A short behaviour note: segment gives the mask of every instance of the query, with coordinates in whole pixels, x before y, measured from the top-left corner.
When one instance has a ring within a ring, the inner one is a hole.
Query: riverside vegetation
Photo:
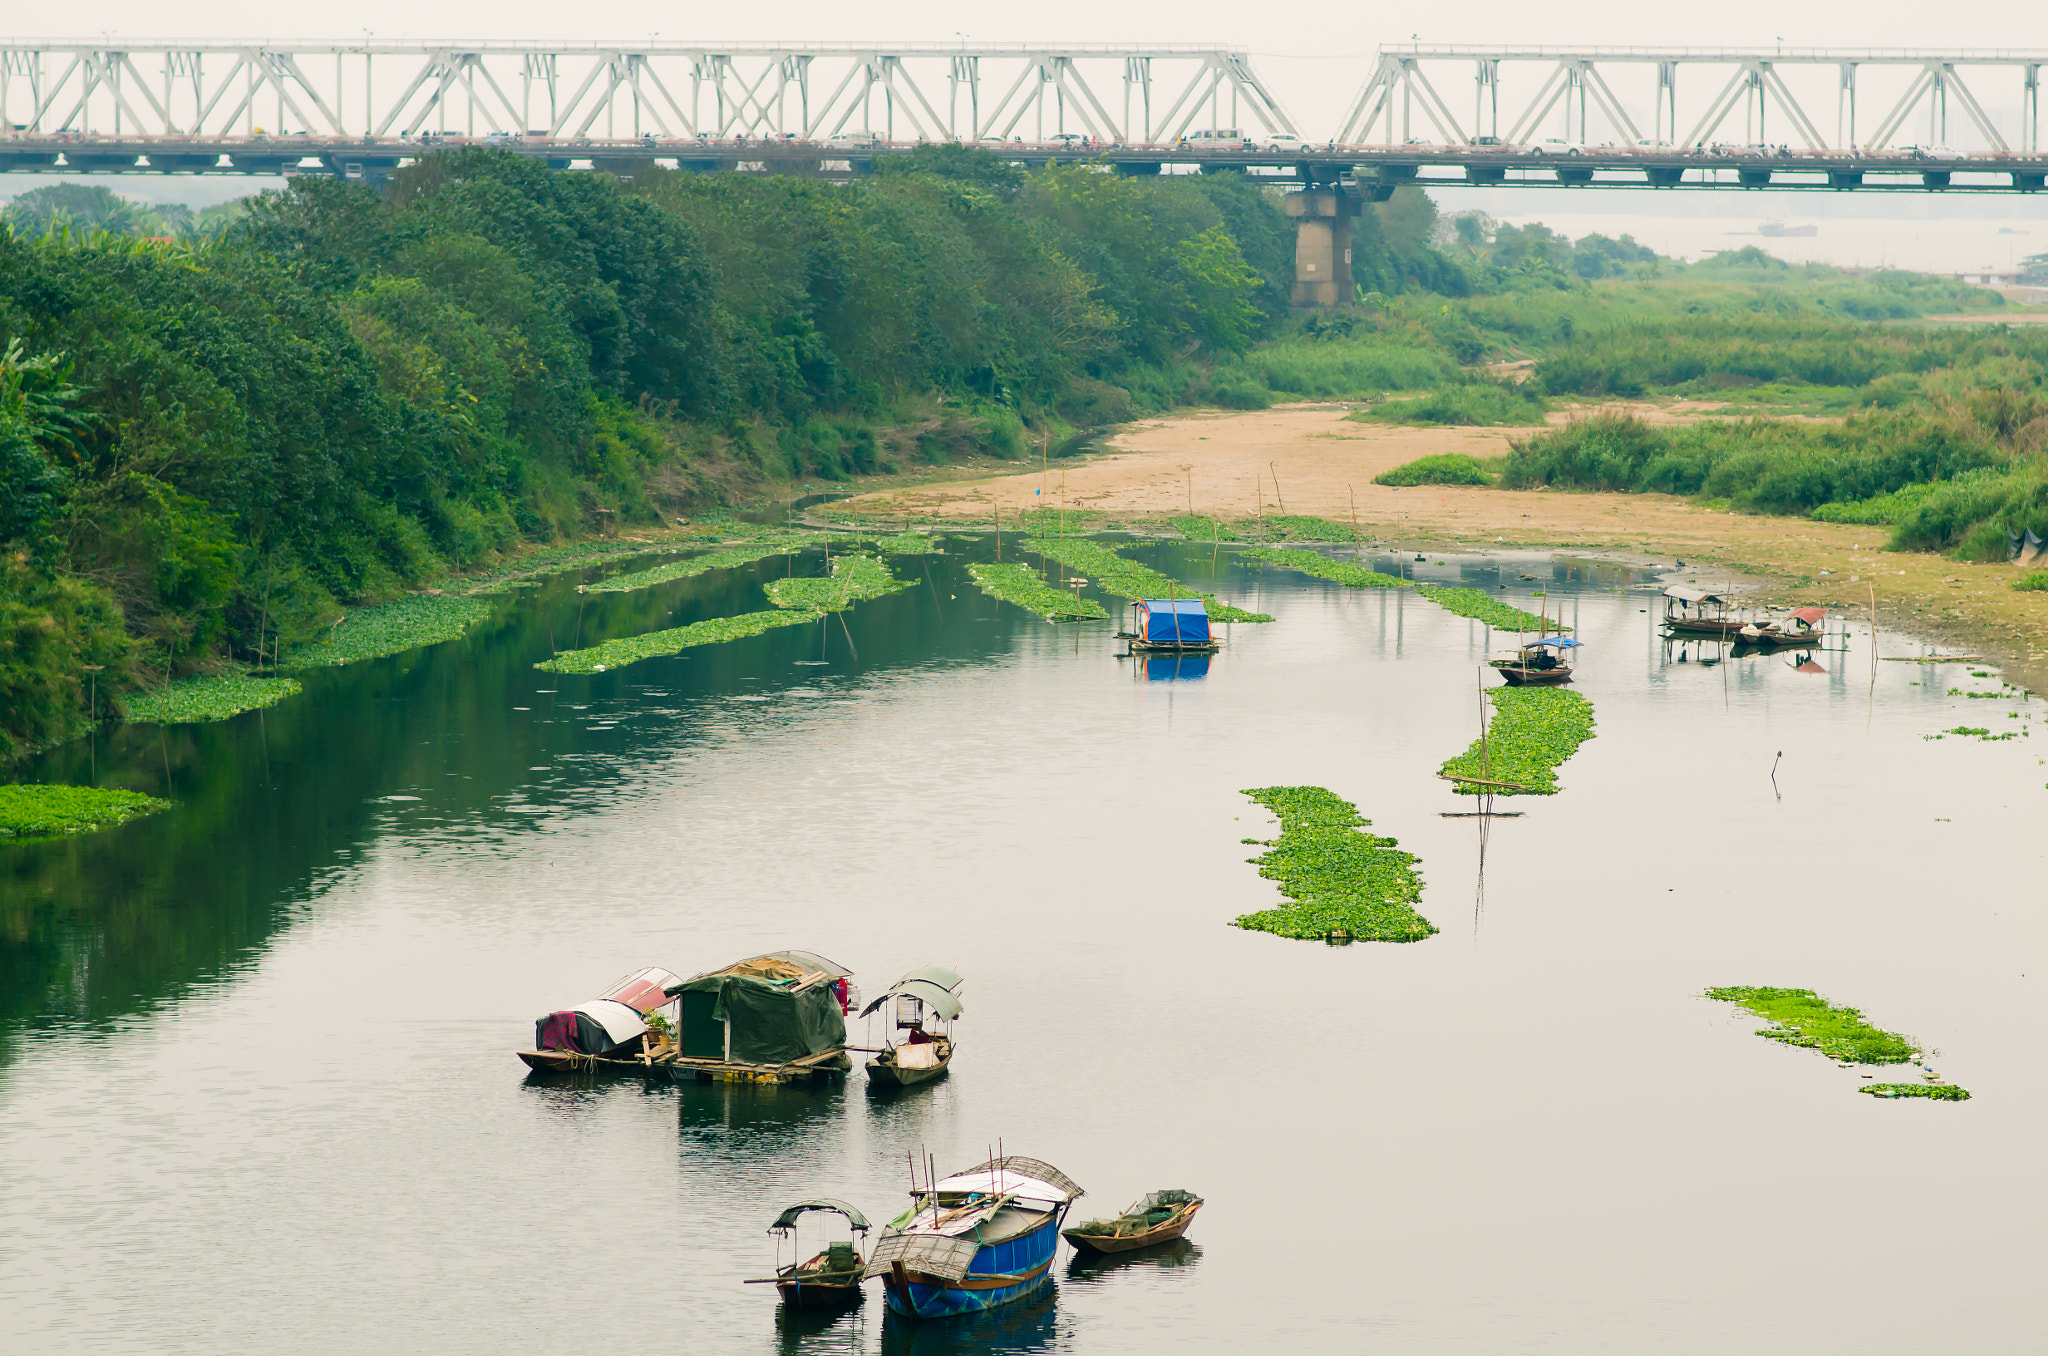
[[[1871,322],[1991,306],[1989,294],[1907,274],[1789,268],[1751,250],[1688,268],[1622,241],[1439,217],[1425,194],[1405,188],[1358,218],[1352,274],[1367,305],[1351,316],[1287,318],[1293,231],[1274,194],[1235,174],[1133,180],[1074,165],[1027,172],[983,151],[929,146],[850,186],[771,176],[650,171],[628,182],[475,147],[424,156],[382,193],[313,179],[245,201],[190,230],[124,210],[107,190],[16,203],[0,254],[0,757],[79,733],[91,717],[87,672],[110,694],[314,650],[338,617],[463,574],[512,581],[581,538],[798,480],[811,483],[1077,442],[1085,430],[1189,402],[1250,408],[1293,397],[1372,400],[1376,419],[1501,421],[1577,395],[1707,393],[1753,411],[1863,408],[1841,431],[1748,433],[1732,421],[1683,477],[1648,454],[1625,467],[1631,488],[1677,487],[1758,508],[1858,501],[1936,478],[1948,486],[1893,529],[1899,541],[1988,551],[1989,528],[2030,522],[2042,335],[1870,328]],[[1572,483],[1544,440],[1586,437],[1567,430],[1536,435],[1515,475]],[[1785,465],[1752,485],[1722,464],[1760,448]],[[1530,380],[1506,385],[1484,363],[1534,356]],[[1269,540],[1305,539],[1277,517],[1255,529]],[[1356,534],[1319,520],[1306,539],[1351,540]]]
[[[1410,589],[1454,614],[1479,620],[1496,629],[1553,633],[1570,630],[1551,621],[1503,603],[1477,589],[1415,582],[1353,562],[1339,561],[1310,550],[1290,548],[1269,548],[1243,551],[1244,559],[1276,565],[1356,588]]]
[[[1365,833],[1371,822],[1360,817],[1355,806],[1320,786],[1250,788],[1243,793],[1278,817],[1282,833],[1252,860],[1262,877],[1276,881],[1291,903],[1238,917],[1233,925],[1295,939],[1412,942],[1431,936],[1438,930],[1414,908],[1423,889],[1413,854],[1398,850],[1397,840]]]
[[[64,836],[113,825],[170,807],[171,802],[127,790],[57,785],[0,785],[0,838],[27,838]]]
[[[1123,558],[1113,549],[1082,538],[1025,538],[1025,548],[1061,563],[1068,569],[1086,576],[1091,585],[1129,600],[1175,598],[1183,594],[1202,600],[1212,621],[1261,623],[1273,621],[1273,617],[1219,602],[1215,595],[1194,590],[1162,573]]]

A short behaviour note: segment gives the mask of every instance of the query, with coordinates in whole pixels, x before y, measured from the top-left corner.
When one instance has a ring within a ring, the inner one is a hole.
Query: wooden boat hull
[[[1817,647],[1823,642],[1823,636],[1816,632],[1802,633],[1766,632],[1739,634],[1738,639],[1740,644],[1761,648]]]
[[[1738,620],[1712,620],[1673,618],[1664,619],[1665,629],[1681,634],[1726,637],[1732,637],[1738,634],[1746,623]]]
[[[523,1050],[515,1053],[535,1073],[558,1075],[577,1073],[638,1074],[680,1082],[733,1082],[777,1084],[827,1080],[843,1075],[851,1069],[851,1061],[843,1049],[834,1049],[777,1066],[679,1056],[672,1045],[642,1054],[597,1056],[562,1050]]]
[[[936,1278],[898,1266],[882,1277],[890,1311],[908,1317],[922,1319],[966,1315],[994,1309],[1036,1293],[1049,1272],[1057,1249],[1065,1208],[1048,1215],[1044,1223],[1019,1236],[978,1250],[961,1281]]]
[[[1129,639],[1129,648],[1136,653],[1165,654],[1197,654],[1212,655],[1220,652],[1221,642],[1213,642],[1202,644],[1160,644],[1133,639]]]
[[[866,1069],[870,1082],[885,1087],[911,1087],[936,1081],[947,1074],[955,1049],[951,1042],[943,1044],[937,1064],[923,1067],[903,1067],[892,1061],[886,1061],[879,1057],[866,1063]]]
[[[1194,1202],[1183,1207],[1170,1219],[1153,1229],[1140,1234],[1117,1236],[1084,1234],[1074,1230],[1067,1230],[1061,1235],[1078,1250],[1085,1253],[1103,1255],[1131,1252],[1182,1238],[1202,1203]]]
[[[1549,686],[1566,684],[1572,681],[1572,670],[1570,666],[1562,665],[1549,669],[1536,669],[1521,665],[1496,661],[1492,665],[1501,675],[1507,684],[1513,686]]]
[[[824,1281],[793,1279],[776,1281],[776,1289],[783,1302],[793,1307],[812,1308],[832,1308],[849,1306],[861,1302],[864,1294],[860,1278],[857,1274],[851,1280],[837,1281]]]

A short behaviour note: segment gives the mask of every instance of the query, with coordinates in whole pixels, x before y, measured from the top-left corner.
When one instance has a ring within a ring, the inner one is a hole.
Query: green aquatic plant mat
[[[671,562],[581,586],[579,592],[627,592],[699,575],[717,569],[735,568],[751,564],[772,555],[796,551],[821,544],[825,539],[823,534],[797,536],[785,536],[769,541],[711,551],[682,561]]]
[[[1415,459],[1382,473],[1374,478],[1374,484],[1395,487],[1412,487],[1426,485],[1453,485],[1490,486],[1494,481],[1494,474],[1481,459],[1468,454],[1438,453]]]
[[[1273,620],[1269,615],[1252,612],[1219,602],[1215,595],[1195,590],[1160,572],[1124,559],[1111,549],[1092,541],[1074,538],[1026,538],[1024,547],[1064,564],[1070,570],[1087,577],[1092,586],[1128,599],[1197,598],[1203,600],[1212,621],[1264,623]]]
[[[1394,575],[1384,574],[1357,562],[1336,560],[1311,550],[1295,548],[1263,548],[1241,552],[1242,559],[1275,565],[1339,583],[1347,587],[1400,589],[1412,587],[1409,581]]]
[[[874,544],[884,553],[902,555],[931,554],[939,552],[938,540],[935,536],[918,532],[904,532],[875,538]]]
[[[1912,1061],[1922,1050],[1905,1036],[1869,1026],[1858,1009],[1833,1005],[1810,990],[1765,987],[1739,986],[1707,989],[1706,998],[1737,1004],[1775,1024],[1755,1034],[1791,1045],[1819,1050],[1822,1054],[1839,1061],[1868,1064],[1891,1064]]]
[[[688,541],[654,541],[608,540],[550,546],[527,552],[483,572],[441,580],[438,586],[447,591],[471,596],[504,593],[520,580],[599,564],[617,558],[662,553],[672,554],[696,549],[696,544]]]
[[[223,720],[248,710],[270,706],[303,690],[298,680],[281,677],[254,677],[243,672],[193,677],[174,681],[164,690],[127,694],[122,699],[129,721],[165,724],[194,723]]]
[[[1254,862],[1261,876],[1275,881],[1292,903],[1236,918],[1234,926],[1296,939],[1321,940],[1336,934],[1358,940],[1413,942],[1434,934],[1438,930],[1412,906],[1420,900],[1422,885],[1413,854],[1398,850],[1397,841],[1365,833],[1371,822],[1361,818],[1353,804],[1318,786],[1250,788],[1242,792],[1280,819],[1281,833]]]
[[[1554,771],[1594,734],[1593,705],[1582,695],[1562,688],[1507,687],[1488,690],[1494,713],[1485,739],[1441,766],[1442,774],[1501,784],[1487,787],[1460,781],[1455,789],[1460,794],[1555,794],[1558,788]]]
[[[823,612],[778,609],[694,623],[680,627],[607,642],[602,645],[558,654],[553,659],[535,664],[536,669],[558,673],[589,674],[600,673],[646,659],[672,655],[689,648],[749,638],[777,628],[821,620]]]
[[[879,597],[911,587],[912,581],[898,580],[877,557],[860,554],[847,554],[832,559],[830,576],[791,578],[769,581],[763,588],[776,607],[821,612],[846,610],[855,602]]]
[[[1566,632],[1570,629],[1538,616],[1500,602],[1483,591],[1471,588],[1430,584],[1416,584],[1416,592],[1454,614],[1479,620],[1498,630],[1550,634]]]
[[[982,591],[999,600],[1021,607],[1050,621],[1107,620],[1108,614],[1099,602],[1047,584],[1038,573],[1025,565],[1014,563],[986,564],[969,564],[969,573]]]
[[[350,611],[342,622],[329,629],[326,637],[288,654],[284,667],[338,666],[382,657],[419,647],[459,638],[469,626],[491,615],[490,603],[444,594],[420,594]]]
[[[0,838],[35,838],[75,834],[118,824],[127,820],[169,808],[172,802],[131,791],[47,784],[0,784]]]
[[[1193,515],[1177,515],[1170,519],[1171,524],[1188,539],[1194,541],[1238,542],[1243,539],[1239,532],[1212,517]]]
[[[1906,1098],[1958,1101],[1969,1100],[1972,1095],[1965,1089],[1957,1085],[1924,1083],[1918,1084],[1890,1083],[1878,1083],[1862,1086],[1858,1092],[1885,1099]]]
[[[1350,542],[1359,540],[1359,535],[1352,525],[1310,515],[1265,514],[1252,524],[1253,530],[1265,540],[1274,541]]]

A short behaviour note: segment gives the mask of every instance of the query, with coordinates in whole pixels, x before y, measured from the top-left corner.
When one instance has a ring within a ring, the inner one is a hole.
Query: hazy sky
[[[442,0],[430,5],[394,0],[361,0],[347,8],[212,0],[167,7],[159,0],[101,0],[80,8],[11,6],[7,37],[125,35],[130,37],[261,38],[413,37],[620,40],[658,33],[665,40],[916,40],[1220,43],[1249,49],[1306,134],[1328,135],[1366,74],[1365,60],[1379,47],[1418,37],[1424,43],[1584,45],[1789,46],[2048,49],[2048,8],[2034,0],[1965,0],[1940,6],[1891,0],[1825,5],[1733,0],[1705,7],[1599,2],[1566,7],[1491,0],[1423,7],[1396,18],[1383,6],[1317,4],[1268,8],[1238,0],[1181,0],[1173,4],[1093,0],[1040,0],[1024,5],[937,4],[924,0],[871,0],[853,7],[835,0],[791,0],[736,9],[638,0],[601,5],[572,20],[562,4],[521,0]]]

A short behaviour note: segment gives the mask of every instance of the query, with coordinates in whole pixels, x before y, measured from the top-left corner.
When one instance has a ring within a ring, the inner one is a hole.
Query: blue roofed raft
[[[1200,598],[1164,600],[1140,600],[1132,604],[1133,621],[1131,630],[1119,634],[1119,638],[1128,640],[1133,651],[1163,651],[1189,653],[1215,653],[1221,642],[1214,635],[1205,603]]]

